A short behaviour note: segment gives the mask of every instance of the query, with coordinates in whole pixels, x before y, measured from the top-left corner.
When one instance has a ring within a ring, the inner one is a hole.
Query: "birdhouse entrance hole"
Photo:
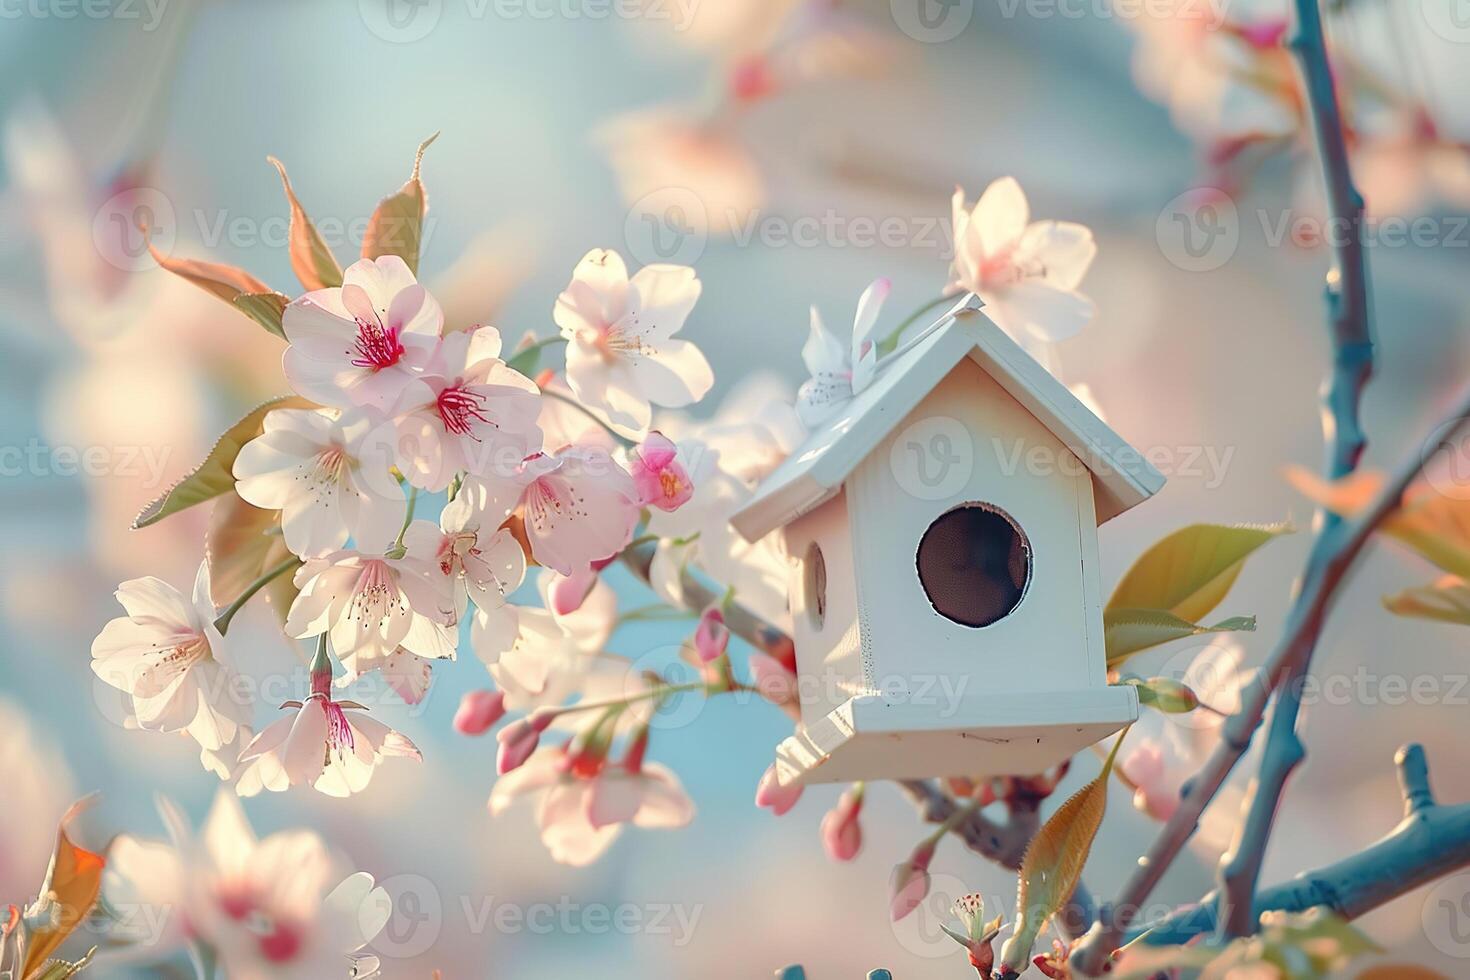
[[[808,549],[804,564],[805,576],[805,607],[812,628],[818,632],[822,629],[825,621],[827,597],[827,571],[823,554],[819,545],[814,540]]]
[[[937,518],[922,535],[916,556],[919,580],[933,608],[945,618],[969,627],[985,627],[1009,615],[1021,602],[1032,574],[1031,548],[1022,530],[1008,514],[989,504],[971,503],[954,508]]]

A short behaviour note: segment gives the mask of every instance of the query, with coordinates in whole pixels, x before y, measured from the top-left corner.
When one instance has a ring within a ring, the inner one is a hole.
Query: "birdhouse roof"
[[[1089,469],[1093,478],[1096,514],[1099,525],[1147,499],[1164,486],[1165,478],[1140,454],[981,312],[981,301],[971,293],[935,324],[880,361],[873,381],[815,431],[761,484],[753,498],[730,521],[746,539],[755,541],[836,496],[846,479],[965,357],[969,357],[1039,421]]]

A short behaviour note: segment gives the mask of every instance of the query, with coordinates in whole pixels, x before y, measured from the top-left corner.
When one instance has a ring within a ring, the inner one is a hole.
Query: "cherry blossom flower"
[[[149,909],[163,913],[161,933],[131,935],[125,922],[120,933],[138,943],[151,943],[150,951],[160,961],[192,942],[214,952],[224,973],[234,980],[311,980],[348,976],[357,952],[380,932],[393,911],[389,895],[365,872],[346,874],[343,860],[329,852],[320,837],[309,831],[284,831],[258,840],[235,795],[220,790],[198,837],[193,836],[182,813],[168,800],[159,800],[170,843],[121,835],[112,845],[103,882],[103,899],[114,908]]]
[[[538,747],[541,735],[558,716],[554,709],[541,708],[506,726],[498,734],[497,772],[502,775],[517,769],[527,761]]]
[[[345,550],[308,560],[296,573],[294,581],[300,591],[288,613],[285,631],[293,637],[303,638],[329,632],[334,649],[348,671],[359,674],[374,668],[401,649],[431,659],[453,659],[457,643],[451,579],[440,571],[437,555],[423,543],[438,539],[439,531],[430,522],[422,522],[427,528],[410,528],[405,537],[405,552],[400,558]]]
[[[641,446],[630,452],[629,469],[641,503],[668,512],[676,510],[690,499],[694,489],[685,465],[678,459],[678,450],[674,443],[657,431],[651,431]]]
[[[387,255],[374,259],[361,259],[344,271],[343,286],[311,291],[287,306],[281,323],[289,344],[282,364],[288,381],[296,392],[321,404],[344,408],[365,405],[387,412],[398,400],[405,386],[427,365],[443,326],[443,312],[400,257]]]
[[[992,183],[972,208],[967,208],[963,188],[957,188],[953,198],[954,251],[949,292],[972,291],[984,300],[988,316],[1033,355],[1043,344],[1063,340],[1076,334],[1093,316],[1094,304],[1076,290],[1097,251],[1090,230],[1080,224],[1054,221],[1031,222],[1027,199],[1015,178],[1005,177]]]
[[[375,661],[353,658],[355,666],[362,668],[363,674],[347,668],[334,682],[337,687],[344,688],[354,684],[365,673],[373,671],[407,704],[414,705],[422,701],[431,684],[433,659],[420,656],[400,647],[385,660]]]
[[[821,837],[824,849],[834,861],[850,861],[856,857],[862,846],[862,833],[859,818],[864,797],[862,784],[858,783],[843,792],[836,806],[825,815],[821,823]]]
[[[1150,739],[1130,747],[1129,753],[1120,764],[1120,771],[1135,786],[1134,803],[1136,808],[1158,821],[1167,821],[1178,808],[1184,776],[1182,771],[1171,774],[1165,760],[1163,749]]]
[[[678,408],[701,400],[713,384],[713,373],[703,354],[692,342],[675,338],[700,295],[701,285],[692,268],[664,264],[645,266],[630,279],[623,260],[616,252],[595,248],[577,264],[570,283],[556,301],[553,316],[567,342],[566,379],[581,403],[621,425],[643,432],[651,420],[651,404]]]
[[[413,485],[434,492],[443,491],[457,474],[504,473],[514,468],[525,456],[541,448],[542,435],[537,423],[540,398],[538,386],[500,360],[501,338],[497,329],[486,326],[470,332],[453,332],[443,339],[421,375],[404,386],[395,406],[393,446],[398,467]]]
[[[416,746],[400,733],[358,711],[365,711],[362,705],[349,701],[335,702],[331,697],[331,672],[329,663],[325,670],[313,669],[311,693],[305,702],[288,701],[281,707],[297,709],[294,715],[277,720],[259,733],[241,755],[242,768],[235,788],[241,796],[253,796],[264,790],[278,792],[307,783],[328,796],[345,797],[366,788],[377,765],[386,757],[422,758]]]
[[[451,581],[456,618],[463,616],[472,597],[477,608],[497,608],[505,603],[508,595],[521,585],[526,575],[526,558],[521,546],[509,529],[497,526],[502,518],[484,506],[478,487],[464,489],[442,509],[438,530],[426,522],[414,522],[405,534],[405,545],[412,554],[433,554],[440,573]]]
[[[853,326],[850,345],[844,345],[826,329],[816,306],[811,307],[809,337],[802,351],[803,361],[811,376],[797,392],[796,410],[801,422],[809,428],[814,428],[832,416],[872,381],[877,363],[877,345],[873,333],[883,304],[892,288],[888,279],[879,279],[868,286],[859,299]]]
[[[598,576],[593,576],[592,582],[581,602],[573,609],[562,609],[554,603],[553,596],[558,584],[569,579],[552,569],[542,569],[537,584],[544,605],[563,634],[578,650],[587,653],[596,653],[602,650],[617,626],[618,606],[616,591]]]
[[[115,593],[128,615],[111,620],[92,643],[92,670],[103,682],[129,694],[138,726],[145,730],[161,732],[185,731],[205,749],[216,750],[234,739],[237,728],[250,720],[250,702],[242,696],[224,637],[214,625],[215,609],[209,597],[208,563],[201,563],[190,600],[166,583],[151,577],[123,581]]]
[[[526,460],[514,481],[525,483],[521,498],[525,519],[525,532],[535,561],[568,576],[617,554],[628,543],[639,516],[639,498],[631,477],[602,449],[569,446],[554,455],[539,454]]]
[[[694,636],[694,646],[701,663],[709,664],[724,656],[729,643],[730,633],[723,613],[718,605],[711,605],[701,613]]]
[[[599,573],[601,563],[594,563],[570,575],[564,575],[554,570],[548,570],[549,575],[544,577],[547,608],[556,615],[566,615],[576,612],[584,603],[600,581]]]
[[[575,695],[586,697],[633,695],[644,687],[640,674],[630,673],[627,660],[604,653],[602,649],[615,618],[615,595],[604,582],[597,587],[598,598],[576,613],[560,617],[541,607],[508,604],[496,610],[478,610],[472,623],[471,646],[506,696],[508,709],[525,710],[544,705],[558,705]]]
[[[628,824],[648,829],[685,827],[693,818],[694,808],[674,773],[654,763],[640,763],[636,771],[612,763],[588,775],[567,764],[567,754],[563,748],[541,748],[521,766],[498,779],[488,800],[491,815],[500,816],[516,799],[535,794],[540,837],[555,861],[574,866],[586,866],[602,855]]]
[[[458,709],[453,720],[453,726],[458,733],[469,735],[480,735],[497,723],[506,713],[504,692],[484,690],[476,690],[465,693],[462,698]]]
[[[360,409],[335,418],[333,413],[311,410],[279,409],[266,414],[262,435],[243,446],[233,466],[236,492],[246,501],[260,508],[282,510],[282,529],[287,547],[298,556],[315,557],[342,547],[350,537],[362,548],[379,551],[391,544],[404,519],[406,507],[403,491],[389,473],[391,458],[381,453],[375,458],[361,458],[366,438],[377,423],[373,416]]]

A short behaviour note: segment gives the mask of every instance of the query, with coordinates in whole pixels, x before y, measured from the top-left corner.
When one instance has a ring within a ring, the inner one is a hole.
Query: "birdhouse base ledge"
[[[887,701],[880,694],[856,695],[814,724],[802,726],[776,749],[776,776],[781,785],[958,776],[978,777],[1037,774],[1137,720],[1139,709],[1136,693],[1130,685],[1086,690],[1008,695],[992,692],[939,706]]]

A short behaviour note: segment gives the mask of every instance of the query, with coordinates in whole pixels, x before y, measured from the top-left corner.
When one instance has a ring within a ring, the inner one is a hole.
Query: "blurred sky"
[[[585,16],[477,16],[468,0],[432,0],[437,19],[423,38],[385,40],[378,0],[170,2],[153,30],[144,4],[137,19],[8,15],[0,23],[0,124],[45,106],[94,177],[152,156],[147,179],[175,216],[175,252],[241,264],[279,289],[292,282],[285,250],[249,233],[285,211],[267,153],[283,159],[315,220],[359,221],[407,176],[416,143],[441,131],[423,166],[432,209],[422,273],[431,281],[485,231],[513,290],[493,321],[509,336],[549,333],[552,301],[587,248],[638,249],[614,173],[589,134],[614,114],[702,96],[708,61],[661,25]],[[1173,451],[1180,466],[1162,495],[1102,530],[1105,585],[1150,541],[1186,522],[1306,520],[1311,510],[1279,477],[1286,463],[1317,464],[1321,442],[1315,398],[1327,348],[1319,286],[1326,256],[1270,240],[1265,227],[1294,206],[1290,175],[1272,166],[1239,198],[1239,249],[1209,273],[1180,268],[1156,231],[1166,205],[1198,176],[1192,146],[1129,81],[1129,33],[1110,17],[1005,17],[1006,6],[981,1],[958,37],[922,44],[895,27],[901,0],[857,5],[899,56],[886,75],[815,84],[755,112],[747,124],[771,193],[762,218],[901,216],[912,228],[948,214],[949,192],[1013,173],[1028,191],[1034,216],[1080,220],[1095,229],[1100,253],[1083,285],[1101,311],[1091,327],[1057,351],[1064,381],[1088,384],[1115,428],[1136,445]],[[896,927],[886,921],[887,873],[921,835],[910,805],[883,785],[869,792],[864,854],[848,866],[825,861],[816,825],[837,789],[817,788],[781,820],[751,806],[755,783],[790,724],[766,704],[710,703],[693,723],[655,738],[651,754],[679,772],[701,812],[683,832],[627,832],[602,862],[583,871],[556,867],[537,842],[527,807],[493,823],[483,808],[493,777],[493,743],[455,736],[449,723],[461,693],[488,680],[473,658],[440,668],[424,706],[378,709],[424,749],[424,764],[387,763],[364,794],[344,802],[299,791],[246,802],[258,830],[312,826],[396,893],[400,914],[379,944],[388,978],[575,977],[758,977],[798,960],[815,980],[845,980],[884,965],[903,980],[963,976],[969,968],[927,912]],[[118,579],[151,571],[183,585],[197,561],[203,514],[130,535],[121,528],[158,488],[52,472],[0,479],[0,529],[7,546],[0,606],[0,694],[66,762],[44,767],[75,791],[106,790],[98,825],[161,837],[152,799],[164,792],[200,819],[217,785],[186,743],[120,729],[87,669],[90,640],[116,609],[110,594]],[[163,284],[156,268],[120,274],[157,287],[113,337],[80,340],[50,311],[44,262],[10,198],[1,222],[0,445],[133,445],[152,432],[173,476],[185,471],[251,399],[279,392],[275,341],[201,294]],[[891,249],[831,241],[813,248],[709,239],[695,261],[705,292],[685,332],[707,352],[719,379],[706,411],[741,377],[768,370],[796,384],[810,303],[843,330],[861,288],[880,274],[893,278],[895,317],[937,293],[947,257],[939,237]],[[1402,704],[1377,692],[1305,711],[1309,762],[1292,781],[1263,877],[1270,882],[1360,849],[1399,819],[1390,756],[1408,738],[1424,741],[1441,799],[1470,799],[1465,696]],[[1470,241],[1371,251],[1380,363],[1366,403],[1370,465],[1390,465],[1411,447],[1470,362]],[[1438,677],[1447,689],[1470,668],[1463,629],[1388,617],[1377,596],[1431,578],[1430,569],[1380,548],[1348,587],[1319,652],[1323,673]],[[1258,662],[1278,632],[1306,537],[1297,534],[1253,560],[1220,615],[1257,614],[1261,631],[1242,640],[1248,662]],[[487,907],[569,903],[635,907],[647,926],[625,935],[554,923],[549,930],[484,926]],[[1367,931],[1397,954],[1463,976],[1466,963],[1427,941],[1421,891],[1367,918]],[[1098,895],[1112,892],[1154,827],[1118,793],[1086,877]],[[936,861],[940,891],[978,890],[1010,907],[1015,880],[949,842]],[[260,676],[292,663],[264,608],[241,616]],[[1423,61],[1442,93],[1464,92],[1465,49],[1430,34]],[[632,657],[670,651],[684,627],[646,622],[624,628],[611,646]],[[1168,900],[1189,901],[1210,887],[1210,861],[1188,855],[1164,883]],[[1183,465],[1196,446],[1228,460],[1220,474]],[[648,601],[626,577],[614,578],[628,608]],[[1068,786],[1092,775],[1084,758]],[[55,812],[24,815],[49,828]]]

